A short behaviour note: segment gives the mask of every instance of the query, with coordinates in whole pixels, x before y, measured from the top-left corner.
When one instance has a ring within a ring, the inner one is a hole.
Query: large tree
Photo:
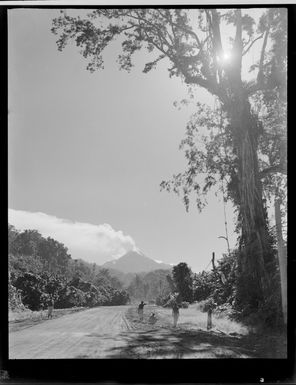
[[[260,19],[256,21],[247,10],[235,9],[218,10],[214,9],[166,9],[131,8],[127,9],[99,9],[89,12],[85,18],[68,16],[63,10],[61,16],[54,19],[52,31],[60,37],[57,42],[59,50],[63,50],[69,41],[74,41],[88,61],[87,67],[91,72],[103,67],[103,50],[117,37],[121,38],[122,51],[119,55],[119,67],[129,71],[133,65],[132,61],[133,53],[145,48],[152,56],[152,60],[146,63],[143,72],[150,72],[162,59],[169,60],[169,76],[179,76],[198,93],[198,87],[204,88],[219,100],[221,111],[228,123],[225,130],[228,141],[230,167],[225,169],[228,176],[227,188],[229,195],[239,210],[240,240],[241,256],[239,264],[242,279],[251,290],[247,290],[244,295],[244,300],[256,308],[267,298],[270,285],[270,278],[266,266],[274,256],[270,242],[266,212],[263,199],[262,175],[275,171],[276,167],[261,170],[258,157],[259,144],[263,134],[262,122],[252,105],[253,96],[274,90],[285,81],[282,71],[282,61],[286,61],[285,55],[286,39],[286,8],[274,8],[263,10]],[[251,79],[247,80],[243,78],[244,60],[255,46],[260,48],[258,63],[253,63],[250,69],[257,74]],[[192,185],[198,168],[191,167],[190,184]],[[282,170],[282,164],[278,163],[277,170]],[[208,186],[213,182],[209,180]]]

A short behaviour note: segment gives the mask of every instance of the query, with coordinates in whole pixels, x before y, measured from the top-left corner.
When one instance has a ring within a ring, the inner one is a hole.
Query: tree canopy
[[[61,11],[61,16],[53,20],[52,32],[60,37],[57,41],[58,49],[62,50],[73,40],[88,62],[87,69],[92,72],[104,68],[103,51],[113,41],[120,38],[122,51],[118,56],[119,68],[130,71],[133,66],[133,56],[143,48],[153,60],[147,62],[143,70],[145,74],[155,68],[158,62],[165,59],[169,59],[168,70],[170,76],[179,76],[190,86],[200,86],[206,89],[217,98],[221,107],[219,111],[211,110],[208,106],[197,103],[196,112],[187,126],[186,137],[181,145],[188,161],[187,171],[174,175],[170,182],[162,182],[161,187],[182,194],[185,205],[188,210],[190,192],[195,192],[197,199],[197,205],[200,210],[206,202],[204,198],[209,189],[217,183],[217,175],[227,183],[228,195],[236,205],[240,205],[241,199],[237,191],[239,161],[235,142],[240,140],[239,135],[235,134],[231,122],[231,111],[238,106],[236,100],[238,94],[243,98],[248,98],[252,106],[251,114],[256,128],[258,140],[256,151],[261,154],[259,172],[268,193],[274,190],[274,185],[282,186],[282,179],[278,181],[279,173],[286,173],[286,144],[285,123],[286,95],[286,80],[287,12],[285,8],[273,8],[257,10],[257,15],[247,9],[160,9],[134,8],[129,9],[99,9],[90,11],[85,18],[69,16],[65,11]],[[254,50],[259,53],[255,62],[250,63],[247,56]],[[202,135],[201,127],[210,131],[210,135]],[[199,178],[201,174],[206,175],[202,186]],[[242,73],[249,73],[247,79],[243,79]],[[198,146],[196,133],[201,136]],[[257,114],[260,122],[255,122]]]
[[[186,263],[182,262],[175,266],[174,267],[172,273],[176,289],[182,301],[186,301],[190,303],[192,302],[193,296],[193,274],[190,268]]]

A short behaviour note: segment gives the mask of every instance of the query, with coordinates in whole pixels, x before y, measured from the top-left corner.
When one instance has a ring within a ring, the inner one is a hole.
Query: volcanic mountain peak
[[[160,263],[146,256],[139,250],[135,251],[130,251],[118,259],[106,262],[103,266],[105,268],[109,268],[116,269],[125,273],[129,273],[147,272],[155,270],[164,269],[171,269],[172,266],[164,263]]]

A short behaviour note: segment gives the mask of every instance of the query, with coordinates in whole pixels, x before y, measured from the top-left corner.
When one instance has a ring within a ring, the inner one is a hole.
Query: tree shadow
[[[143,331],[137,331],[121,332],[120,337],[125,340],[125,345],[120,347],[114,347],[109,350],[108,358],[141,358],[145,359],[166,358],[280,358],[278,357],[271,357],[270,347],[264,346],[258,342],[255,336],[232,335],[232,336],[214,331],[174,329],[172,328],[160,328]]]

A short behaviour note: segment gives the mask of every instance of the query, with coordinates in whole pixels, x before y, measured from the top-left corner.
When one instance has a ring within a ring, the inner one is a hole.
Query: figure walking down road
[[[177,325],[178,320],[179,316],[179,306],[177,302],[175,300],[172,305],[172,309],[173,321],[173,327],[176,327]]]
[[[145,304],[142,300],[138,307],[138,312],[140,320],[141,321],[143,321],[143,317],[144,307],[146,304],[146,302]]]
[[[54,302],[52,298],[50,298],[48,302],[48,320],[50,317],[51,319],[53,315],[54,303]]]

